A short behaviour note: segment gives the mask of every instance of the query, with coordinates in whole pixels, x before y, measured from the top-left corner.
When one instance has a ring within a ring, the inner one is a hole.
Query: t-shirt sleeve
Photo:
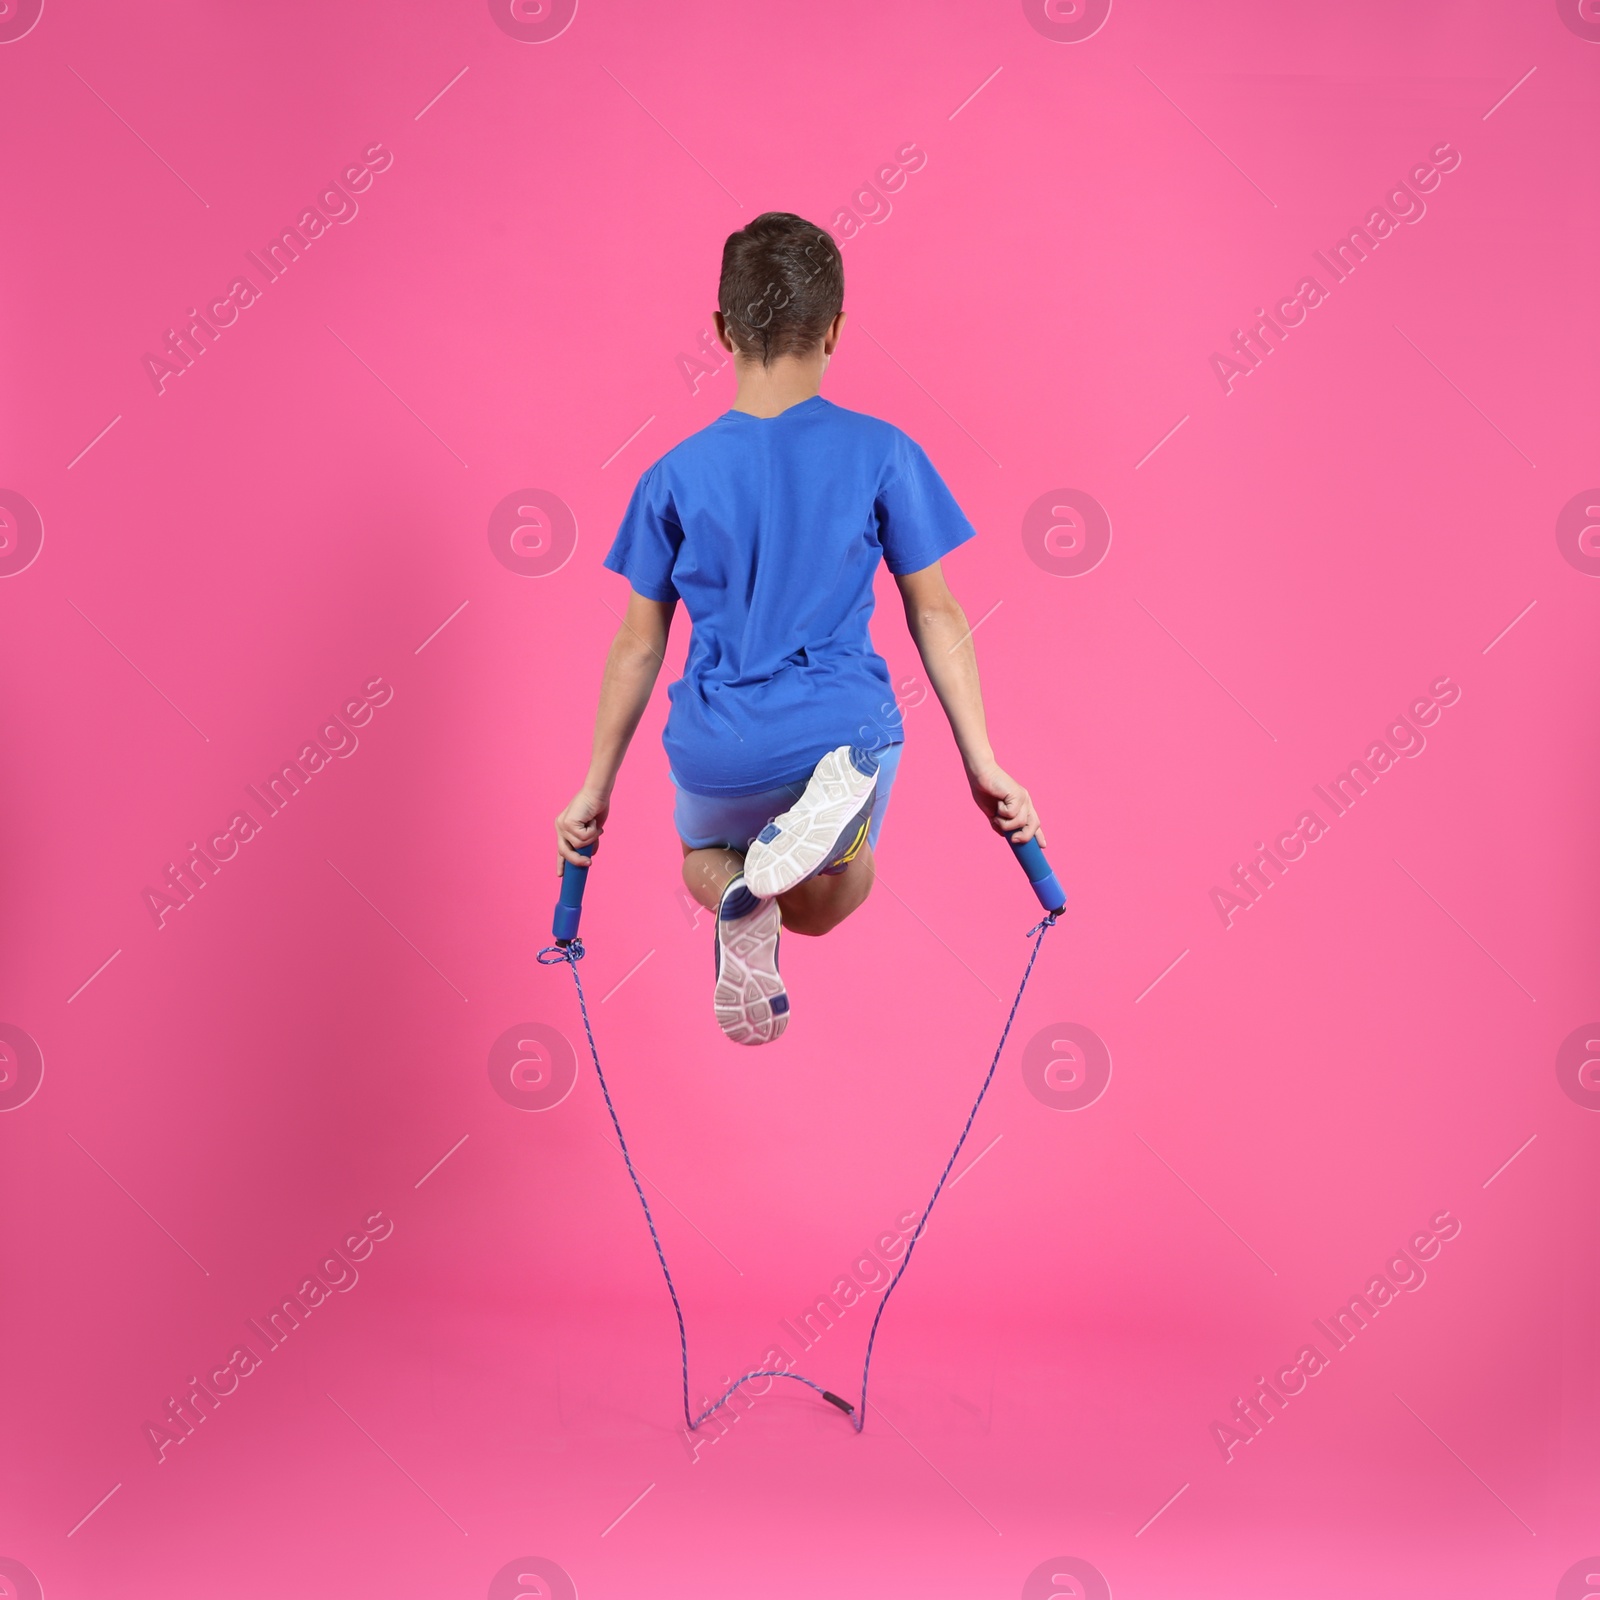
[[[921,447],[911,437],[898,432],[875,503],[885,563],[892,575],[900,576],[927,568],[972,537],[976,531]]]
[[[671,575],[683,537],[672,502],[670,491],[657,461],[640,477],[603,566],[626,577],[635,591],[649,599],[665,602],[680,598]]]

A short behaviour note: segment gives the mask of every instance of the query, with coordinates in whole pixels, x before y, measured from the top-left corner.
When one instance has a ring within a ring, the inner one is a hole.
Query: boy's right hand
[[[597,847],[609,810],[609,798],[589,789],[581,789],[555,821],[560,859],[558,874],[564,870],[564,863],[570,862],[580,867],[588,867],[590,859],[578,852],[581,846]]]
[[[1023,844],[1036,837],[1041,847],[1045,846],[1041,825],[1028,791],[992,762],[977,770],[969,770],[968,781],[974,800],[989,819],[992,827],[1014,844]]]

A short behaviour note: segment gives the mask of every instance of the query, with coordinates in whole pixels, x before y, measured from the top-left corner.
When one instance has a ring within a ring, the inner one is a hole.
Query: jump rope
[[[958,1139],[873,1318],[866,1347],[858,1406],[853,1405],[808,1377],[795,1372],[761,1369],[748,1372],[733,1382],[720,1397],[695,1416],[690,1407],[686,1326],[682,1307],[648,1201],[633,1162],[599,1058],[578,966],[586,951],[578,934],[583,896],[591,869],[564,862],[560,893],[551,928],[555,943],[541,950],[536,959],[543,965],[566,964],[571,972],[594,1068],[630,1179],[637,1193],[676,1315],[680,1346],[683,1417],[690,1432],[695,1430],[731,1399],[742,1386],[758,1379],[787,1379],[804,1384],[849,1417],[857,1434],[864,1429],[869,1372],[878,1328],[890,1299],[906,1271],[992,1081],[1045,936],[1065,909],[1065,894],[1036,839],[1021,845],[1008,842],[1046,914],[1025,936],[1034,942],[990,1065]],[[594,846],[586,846],[579,853],[590,856]]]

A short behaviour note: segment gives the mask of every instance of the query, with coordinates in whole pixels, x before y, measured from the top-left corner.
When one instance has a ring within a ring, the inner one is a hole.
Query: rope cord
[[[1051,912],[1028,933],[1035,941],[989,1067],[954,1149],[925,1208],[898,1268],[880,1302],[871,1325],[864,1361],[859,1407],[854,1422],[856,1432],[861,1432],[865,1423],[868,1376],[878,1327],[890,1298],[910,1263],[914,1250],[926,1227],[931,1212],[964,1145],[977,1114],[989,1089],[1044,938],[1057,919],[1057,913]]]
[[[992,1082],[1044,938],[1057,919],[1057,913],[1050,913],[1024,935],[1033,939],[1032,949],[989,1067],[956,1144],[923,1211],[903,1257],[880,1301],[869,1331],[858,1407],[853,1407],[811,1379],[795,1372],[758,1369],[742,1375],[716,1400],[695,1416],[690,1407],[686,1326],[681,1304],[664,1252],[654,1218],[634,1163],[599,1059],[578,966],[585,953],[581,939],[575,937],[569,944],[548,946],[536,957],[542,965],[565,964],[571,970],[592,1062],[626,1167],[640,1202],[676,1315],[680,1345],[682,1400],[685,1423],[692,1432],[729,1401],[744,1384],[760,1378],[785,1378],[807,1386],[846,1413],[852,1413],[852,1425],[858,1434],[864,1429],[870,1367],[879,1324],[896,1287],[905,1273]]]

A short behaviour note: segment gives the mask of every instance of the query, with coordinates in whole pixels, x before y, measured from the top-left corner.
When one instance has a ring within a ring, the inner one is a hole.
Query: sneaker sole
[[[860,815],[874,797],[878,774],[862,774],[850,759],[850,747],[840,747],[821,758],[796,805],[770,822],[746,852],[744,878],[752,893],[768,899],[788,891],[821,869],[842,846],[851,845],[851,859],[864,841],[868,819]]]
[[[785,1031],[789,1018],[789,999],[778,970],[777,957],[782,924],[778,906],[770,901],[734,923],[717,922],[717,975],[714,993],[714,1011],[719,1028],[735,1043],[752,1046],[772,1042]]]

